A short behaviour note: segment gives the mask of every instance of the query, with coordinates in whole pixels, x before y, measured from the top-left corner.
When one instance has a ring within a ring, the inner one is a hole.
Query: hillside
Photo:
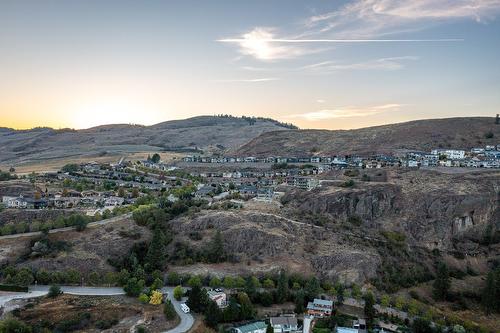
[[[201,116],[182,120],[170,121],[150,126],[127,125],[125,124],[100,126],[82,130],[39,128],[28,130],[16,130],[5,128],[0,128],[0,165],[16,165],[58,159],[77,157],[95,157],[107,155],[115,155],[139,152],[162,151],[180,151],[192,149],[200,149],[206,151],[221,150],[238,147],[265,132],[281,130],[287,130],[290,126],[270,119],[258,118],[241,118],[226,116]]]
[[[233,151],[234,155],[245,156],[276,156],[331,155],[391,153],[396,151],[413,150],[429,151],[433,148],[443,147],[464,148],[468,149],[477,146],[500,143],[500,125],[496,125],[494,117],[468,117],[466,118],[454,118],[421,120],[395,124],[351,130],[302,130],[267,132],[254,139],[240,148]],[[486,138],[485,134],[490,132],[494,134],[492,138]]]

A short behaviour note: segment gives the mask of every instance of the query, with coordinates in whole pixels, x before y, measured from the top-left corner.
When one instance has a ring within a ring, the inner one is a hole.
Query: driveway
[[[189,313],[185,313],[182,311],[180,305],[185,301],[178,301],[173,297],[173,293],[174,287],[165,287],[161,289],[163,293],[167,293],[167,296],[174,306],[175,310],[179,316],[181,320],[178,326],[170,330],[162,333],[183,333],[188,331],[194,324],[194,320],[193,316]]]
[[[68,286],[61,286],[60,288],[64,293],[74,295],[101,296],[109,296],[124,295],[125,293],[122,288],[114,287],[90,287]],[[184,313],[179,306],[184,302],[177,301],[173,296],[173,287],[162,287],[162,292],[167,294],[168,299],[172,302],[176,311],[180,318],[180,322],[178,326],[170,330],[162,333],[183,333],[188,331],[193,326],[194,320],[193,315]],[[10,293],[6,295],[0,296],[0,306],[6,313],[14,309],[8,306],[8,302],[15,299],[27,299],[35,297],[40,297],[45,295],[48,293],[50,286],[44,285],[37,285],[33,286],[30,286],[28,293]]]

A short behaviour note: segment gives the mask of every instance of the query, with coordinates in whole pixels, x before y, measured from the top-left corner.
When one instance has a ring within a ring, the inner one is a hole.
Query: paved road
[[[185,313],[181,310],[180,305],[185,301],[177,301],[173,296],[173,287],[165,287],[161,289],[163,293],[167,293],[167,296],[174,306],[175,309],[181,320],[178,326],[170,330],[162,333],[183,333],[188,331],[194,324],[194,320],[193,316],[189,313]]]
[[[118,216],[112,217],[108,219],[88,223],[87,227],[93,227],[105,225],[109,223],[118,221],[122,219],[129,218],[132,216],[132,212]],[[10,235],[0,236],[0,240],[3,239],[13,239],[23,237],[28,237],[37,236],[42,234],[42,232],[30,232],[26,233],[22,233]],[[67,227],[63,228],[59,228],[50,230],[49,233],[54,233],[71,231],[77,229],[74,227]]]
[[[103,296],[107,296],[124,295],[125,293],[122,288],[112,287],[90,287],[68,286],[61,286],[61,289],[64,293],[74,295]],[[180,318],[180,321],[179,325],[172,329],[162,333],[183,333],[188,331],[194,324],[194,319],[192,315],[184,313],[181,309],[180,306],[183,301],[179,302],[173,296],[173,287],[162,287],[162,292],[167,294]],[[28,293],[11,293],[0,297],[0,308],[4,308],[5,313],[14,309],[8,306],[8,302],[15,299],[25,299],[44,296],[48,293],[50,286],[42,285],[38,285],[36,286],[30,286]]]

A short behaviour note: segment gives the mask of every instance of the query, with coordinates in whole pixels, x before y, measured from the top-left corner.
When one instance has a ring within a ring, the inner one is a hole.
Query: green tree
[[[63,293],[61,289],[58,285],[51,285],[48,292],[47,296],[51,298],[54,298],[62,294]]]
[[[226,256],[223,244],[223,240],[221,232],[218,229],[215,234],[208,247],[206,255],[207,259],[210,263],[218,263],[223,262],[226,260]]]
[[[222,284],[221,280],[217,277],[213,277],[210,281],[210,283],[209,284],[211,288],[217,288],[221,286]]]
[[[170,285],[178,285],[181,283],[181,279],[178,273],[174,272],[169,272],[167,276],[167,283]]]
[[[275,285],[273,280],[269,278],[266,278],[263,282],[263,287],[267,289],[270,289],[275,288]]]
[[[451,281],[450,282],[449,272],[446,265],[443,263],[439,263],[437,270],[437,275],[435,280],[433,284],[433,295],[436,300],[446,300],[450,287]]]
[[[124,290],[128,296],[137,297],[138,297],[144,288],[144,280],[138,280],[137,278],[133,277],[134,278],[129,278],[126,285],[125,284]]]
[[[193,276],[188,280],[187,285],[193,288],[196,287],[200,287],[202,286],[202,282],[200,277],[198,276]]]
[[[157,153],[156,153],[151,157],[151,161],[154,163],[159,163],[161,158],[159,154]]]
[[[176,300],[179,301],[181,300],[184,293],[183,288],[179,285],[180,286],[176,286],[173,291],[173,295]]]
[[[312,299],[316,297],[320,292],[321,289],[320,284],[317,278],[316,277],[312,277],[307,283],[305,287],[306,295],[306,296],[308,299]]]
[[[223,280],[223,284],[224,288],[229,289],[230,289],[234,288],[235,282],[234,283],[234,278],[230,276],[225,276]]]
[[[281,271],[278,278],[277,287],[277,294],[276,299],[278,303],[282,303],[288,300],[289,292],[289,288],[288,277],[284,271]]]
[[[189,297],[186,303],[194,312],[203,313],[204,310],[209,300],[208,296],[206,292],[202,287],[201,289],[201,285],[195,284],[197,285],[194,285],[189,293]]]
[[[240,318],[241,320],[248,319],[253,319],[255,316],[255,311],[251,301],[249,297],[246,293],[242,292],[238,293],[238,302],[240,305]]]
[[[266,333],[274,333],[274,330],[271,324],[269,322],[266,329]]]
[[[164,305],[163,311],[166,319],[169,320],[174,320],[176,317],[177,316],[173,305],[170,300],[167,300]]]
[[[156,227],[153,232],[153,237],[149,246],[148,249],[145,260],[145,267],[148,271],[152,271],[157,269],[162,271],[166,257],[166,251],[167,239],[160,227]]]
[[[218,324],[221,320],[223,316],[222,312],[221,311],[215,302],[209,299],[206,309],[204,313],[205,317],[205,322],[207,326],[212,328],[216,328]]]
[[[367,324],[370,329],[373,325],[376,313],[376,311],[374,307],[375,303],[375,298],[372,292],[370,291],[365,294],[364,299],[365,303],[364,308],[364,313],[366,317]]]
[[[27,286],[33,283],[34,282],[34,278],[32,273],[30,269],[25,267],[20,269],[18,273],[15,275],[14,280],[15,284],[22,286]]]
[[[494,271],[491,271],[488,273],[485,286],[482,291],[481,304],[484,310],[487,315],[492,314],[490,313],[500,312],[500,268]]]
[[[305,297],[306,297],[305,293],[301,288],[295,295],[295,312],[299,314],[304,313],[305,309]]]

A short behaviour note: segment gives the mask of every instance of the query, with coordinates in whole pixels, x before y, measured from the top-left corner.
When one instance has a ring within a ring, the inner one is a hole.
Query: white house
[[[281,316],[279,317],[271,317],[270,319],[270,323],[273,328],[274,332],[275,333],[285,333],[296,332],[298,329],[298,325],[297,318],[294,316]]]
[[[465,150],[447,149],[433,149],[431,152],[431,154],[436,155],[443,155],[447,157],[449,159],[464,159],[465,157]]]
[[[212,290],[208,290],[207,293],[210,299],[216,303],[219,308],[222,308],[227,306],[227,297],[225,293]]]

